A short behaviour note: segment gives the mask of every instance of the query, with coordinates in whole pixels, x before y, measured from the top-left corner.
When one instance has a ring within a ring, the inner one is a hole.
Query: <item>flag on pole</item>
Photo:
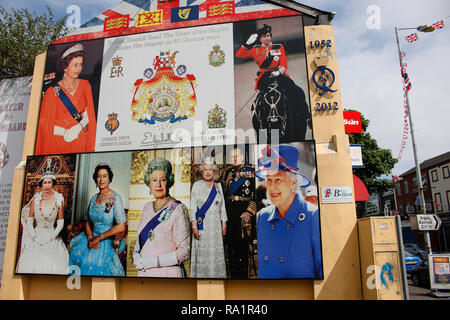
[[[419,37],[418,37],[417,33],[414,33],[406,37],[406,40],[410,43],[414,42],[414,41],[418,40]]]
[[[392,180],[396,182],[399,182],[403,180],[403,178],[395,175],[392,175]]]
[[[445,25],[443,20],[441,20],[437,22],[432,25],[433,28],[436,29],[443,29]]]
[[[402,68],[401,72],[404,84],[405,87],[408,92],[411,89],[412,85],[409,78],[408,74],[406,73],[406,69],[404,68]]]

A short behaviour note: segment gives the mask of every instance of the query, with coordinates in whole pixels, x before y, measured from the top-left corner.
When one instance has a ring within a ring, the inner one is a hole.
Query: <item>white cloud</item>
[[[362,1],[351,0],[344,3],[329,0],[299,1],[299,2],[328,11],[336,11],[336,16],[332,23],[335,33],[342,99],[344,106],[356,106],[370,121],[369,132],[377,140],[380,147],[391,149],[395,158],[400,150],[403,129],[403,107],[402,84],[394,27],[414,27],[425,24],[431,24],[450,15],[450,2],[446,0],[437,0],[424,2],[403,0],[391,1]],[[450,51],[449,35],[450,19],[446,28],[428,34],[419,33],[419,40],[409,45],[404,38],[415,30],[399,31],[400,42],[403,50],[407,53],[408,72],[413,86],[409,96],[419,160],[420,162],[450,150],[448,139],[448,121],[450,114],[450,106],[448,102],[448,76],[450,69],[447,56]],[[399,174],[415,166],[410,134],[407,144],[400,161],[393,170],[394,174]],[[365,24],[369,16],[365,11],[370,4],[380,6],[381,20],[381,28],[369,30]]]

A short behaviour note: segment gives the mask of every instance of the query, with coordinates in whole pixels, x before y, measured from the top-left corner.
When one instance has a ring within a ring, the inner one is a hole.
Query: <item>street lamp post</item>
[[[405,89],[405,94],[406,102],[408,110],[408,115],[411,135],[414,158],[416,170],[416,176],[417,178],[419,195],[421,210],[423,214],[426,214],[425,200],[422,181],[421,174],[420,165],[417,156],[417,149],[415,141],[413,121],[412,120],[410,104],[409,103],[408,90]],[[398,34],[398,30],[410,30],[414,29],[423,32],[429,32],[434,31],[433,27],[424,26],[420,26],[417,28],[399,28],[395,27],[396,38],[398,47],[399,58],[400,64],[400,68],[403,68],[403,60]],[[432,253],[431,248],[431,243],[429,233],[428,231],[424,231],[424,235],[427,252],[430,254]]]

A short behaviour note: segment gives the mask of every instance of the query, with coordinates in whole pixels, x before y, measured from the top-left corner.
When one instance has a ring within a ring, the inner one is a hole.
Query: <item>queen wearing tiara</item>
[[[56,164],[52,164],[52,159],[48,158],[45,166],[41,171],[42,175],[39,184],[40,189],[24,207],[21,213],[21,220],[23,229],[19,261],[18,261],[16,273],[63,274],[68,274],[68,263],[69,255],[64,243],[59,235],[64,226],[64,200],[63,195],[54,190],[56,183],[56,178],[55,174],[58,168]]]
[[[84,48],[82,44],[75,44],[63,52],[57,63],[57,71],[64,74],[61,80],[52,84],[46,91],[42,100],[35,151],[35,155],[46,154],[78,153],[83,152],[93,152],[95,148],[96,126],[96,122],[93,98],[90,81],[79,78],[83,68],[85,53]]]
[[[218,169],[212,158],[206,158],[199,168],[201,175],[201,179],[195,182],[192,187],[191,194],[191,202],[190,219],[193,236],[191,250],[191,268],[190,276],[193,278],[227,278],[226,270],[223,238],[226,234],[227,213],[225,207],[225,202],[224,193],[220,184],[216,181],[218,177]]]

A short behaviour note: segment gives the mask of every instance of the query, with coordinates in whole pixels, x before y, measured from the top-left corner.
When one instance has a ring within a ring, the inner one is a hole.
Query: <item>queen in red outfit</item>
[[[239,49],[236,53],[236,58],[247,59],[252,58],[259,68],[255,85],[255,90],[264,91],[275,77],[277,79],[283,92],[289,100],[288,120],[286,135],[282,137],[280,141],[297,141],[304,140],[307,127],[307,121],[310,117],[310,113],[303,90],[294,83],[287,71],[288,68],[285,50],[283,44],[276,44],[272,43],[272,27],[264,23],[264,26],[251,35],[246,42]]]
[[[67,49],[62,55],[57,64],[57,70],[64,73],[63,78],[59,81],[48,88],[45,93],[41,103],[41,107],[35,152],[36,155],[45,154],[78,153],[95,151],[96,121],[91,86],[88,80],[78,79],[82,70],[85,54],[82,44],[77,44]]]

